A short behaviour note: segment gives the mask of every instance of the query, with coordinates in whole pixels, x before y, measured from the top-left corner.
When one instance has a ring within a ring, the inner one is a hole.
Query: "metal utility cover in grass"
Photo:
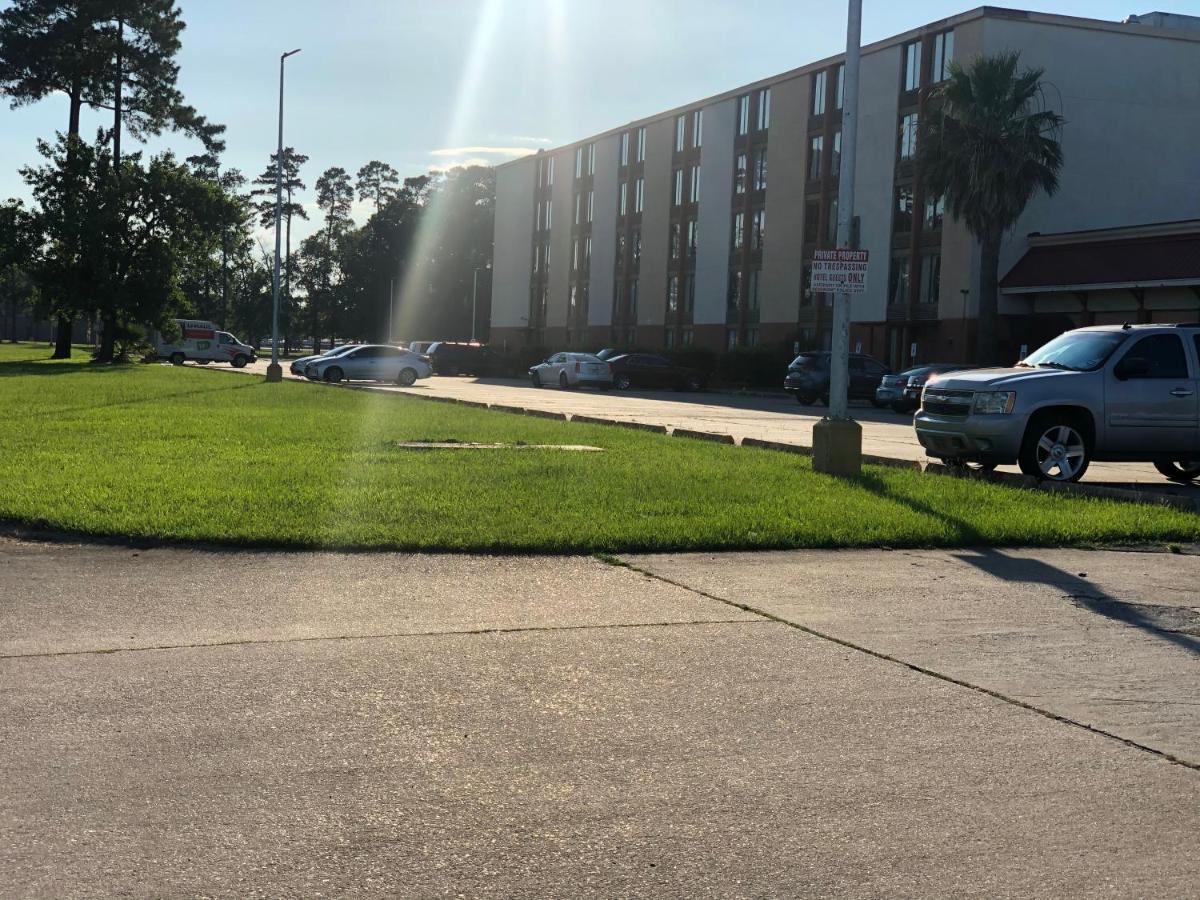
[[[402,441],[394,444],[398,449],[413,450],[542,450],[593,453],[604,452],[603,448],[585,445],[565,445],[510,443],[490,443],[447,441]]]

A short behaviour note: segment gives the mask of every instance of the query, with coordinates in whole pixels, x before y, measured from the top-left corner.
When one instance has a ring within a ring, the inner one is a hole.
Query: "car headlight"
[[[989,415],[996,414],[1010,414],[1013,410],[1017,396],[1015,392],[1004,391],[1002,392],[980,392],[975,394],[973,410],[975,414]]]

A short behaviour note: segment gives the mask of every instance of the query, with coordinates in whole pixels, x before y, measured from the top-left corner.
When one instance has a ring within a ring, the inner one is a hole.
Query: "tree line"
[[[57,320],[56,358],[70,357],[72,324],[81,318],[99,324],[98,361],[123,358],[155,329],[170,333],[179,315],[211,319],[258,345],[270,331],[273,258],[256,234],[274,231],[276,168],[283,167],[281,329],[285,343],[346,337],[377,340],[398,336],[464,337],[471,332],[471,292],[476,271],[490,266],[494,207],[494,178],[491,168],[473,167],[403,179],[389,164],[373,159],[351,176],[343,167],[328,167],[313,183],[320,227],[293,249],[292,225],[309,218],[304,168],[309,158],[290,147],[270,157],[263,172],[252,181],[222,163],[225,130],[187,104],[177,85],[183,20],[172,0],[16,0],[0,13],[0,89],[14,107],[65,96],[68,127],[53,138],[38,141],[39,163],[21,169],[32,200],[0,203],[0,309],[7,312],[14,341],[18,310]],[[123,133],[138,141],[173,131],[200,141],[200,153],[180,159],[173,153],[124,152]],[[111,125],[87,139],[79,129],[83,107],[111,114]],[[358,226],[352,216],[355,200],[368,206],[366,221]]]

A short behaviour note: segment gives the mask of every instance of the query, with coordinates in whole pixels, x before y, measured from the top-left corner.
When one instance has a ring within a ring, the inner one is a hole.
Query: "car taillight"
[[[581,363],[577,361],[575,364],[575,372],[580,374],[581,370]]]

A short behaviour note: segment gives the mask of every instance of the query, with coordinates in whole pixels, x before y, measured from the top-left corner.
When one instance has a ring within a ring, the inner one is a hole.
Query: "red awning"
[[[1004,293],[1041,293],[1045,292],[1200,285],[1200,229],[1190,233],[1105,239],[1098,232],[1095,240],[1077,239],[1061,242],[1036,243],[1039,237],[1032,238],[1033,245],[999,284]]]

